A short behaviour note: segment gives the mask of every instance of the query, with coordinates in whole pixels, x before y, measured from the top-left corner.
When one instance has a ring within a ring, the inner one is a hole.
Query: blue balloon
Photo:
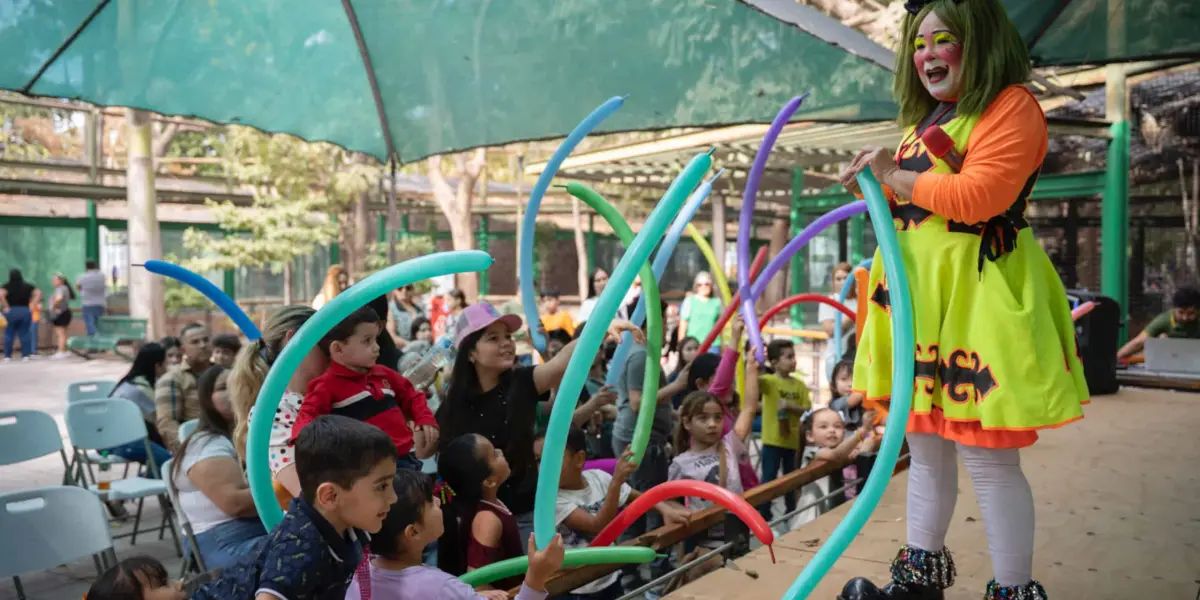
[[[238,306],[236,302],[205,277],[183,267],[172,263],[156,260],[148,260],[143,266],[149,272],[174,279],[195,289],[200,292],[216,304],[238,327],[251,342],[255,342],[261,338],[261,332],[247,314]]]
[[[845,305],[845,300],[855,283],[852,270],[851,274],[846,279],[837,299],[839,303]],[[844,335],[839,334],[835,334],[834,339],[835,361],[840,361],[843,354],[842,344]],[[836,311],[834,332],[841,332],[844,315],[840,311]],[[860,267],[870,270],[873,263],[873,258],[866,258],[857,265],[856,269]],[[865,299],[858,300],[865,303],[858,307],[858,310],[866,310]],[[828,365],[827,370],[831,374],[833,365]]]
[[[658,251],[655,256],[652,268],[656,281],[660,281],[681,236],[703,202],[711,193],[714,182],[725,170],[721,169],[713,177],[701,184],[685,204],[668,230]],[[615,388],[633,347],[632,334],[625,333],[611,360],[605,383]],[[630,322],[640,326],[646,317],[646,296],[641,294]]]
[[[520,246],[518,250],[519,286],[521,301],[533,344],[538,351],[544,353],[547,341],[536,326],[540,321],[537,300],[533,285],[533,250],[536,219],[542,199],[562,163],[576,146],[581,141],[601,122],[621,107],[624,101],[624,97],[613,97],[598,107],[575,127],[550,158],[531,191],[520,229]]]
[[[866,200],[883,261],[891,305],[893,367],[892,374],[892,398],[885,432],[875,465],[863,489],[842,521],[822,546],[784,596],[784,600],[802,600],[808,597],[833,564],[851,543],[877,506],[892,476],[905,434],[913,392],[915,350],[912,299],[908,278],[901,255],[890,209],[877,180],[867,167],[856,177]]]
[[[271,426],[280,401],[289,381],[300,364],[322,337],[354,311],[392,290],[420,281],[444,275],[487,270],[494,260],[486,252],[472,250],[436,253],[402,262],[377,272],[333,298],[304,323],[284,347],[269,370],[259,392],[249,426],[246,448],[247,477],[254,503],[261,520],[269,532],[282,518],[284,514],[275,497],[268,460],[268,449]]]

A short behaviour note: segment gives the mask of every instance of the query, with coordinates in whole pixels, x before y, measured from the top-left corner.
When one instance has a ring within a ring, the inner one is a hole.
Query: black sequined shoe
[[[1049,600],[1045,590],[1041,584],[1035,580],[1028,583],[1022,586],[1001,586],[993,579],[987,584],[985,596],[985,600]]]
[[[856,578],[847,583],[837,600],[943,600],[944,596],[943,590],[953,585],[956,572],[952,557],[947,549],[936,552],[930,552],[907,546],[903,546],[893,561],[891,569],[893,581],[881,589],[865,578]]]

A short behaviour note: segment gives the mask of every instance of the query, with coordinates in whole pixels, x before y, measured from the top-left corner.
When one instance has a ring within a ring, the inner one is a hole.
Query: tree
[[[455,170],[451,175],[457,178],[452,183],[449,176],[443,170],[444,161],[441,155],[430,156],[427,160],[427,172],[435,199],[441,211],[448,221],[454,250],[469,250],[473,248],[471,217],[476,184],[481,176],[486,176],[486,149],[480,148],[468,153],[459,153],[452,155]],[[476,298],[479,292],[477,273],[463,273],[456,276],[456,285],[469,298]]]
[[[368,192],[380,175],[380,167],[367,160],[328,143],[309,143],[290,136],[265,134],[245,127],[230,127],[225,136],[225,154],[231,174],[254,187],[254,204],[247,209],[227,203],[209,203],[225,236],[218,237],[191,228],[185,234],[184,245],[193,255],[185,264],[198,272],[245,267],[266,267],[284,276],[284,303],[292,303],[292,263],[339,238],[339,227],[329,215],[339,213]],[[365,259],[366,252],[364,248],[359,254]]]

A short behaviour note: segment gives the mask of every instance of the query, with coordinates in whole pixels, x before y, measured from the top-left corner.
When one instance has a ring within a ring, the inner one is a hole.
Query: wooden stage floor
[[[1035,494],[1037,526],[1034,577],[1043,583],[1051,599],[1082,600],[1194,600],[1200,587],[1200,394],[1124,388],[1118,395],[1097,397],[1085,410],[1085,419],[1062,429],[1045,432],[1039,442],[1022,453],[1024,469]],[[775,542],[778,564],[772,565],[763,547],[736,561],[739,571],[726,567],[681,588],[667,597],[678,600],[778,600],[849,508],[849,503]],[[810,597],[822,600],[834,600],[845,581],[854,576],[867,576],[878,582],[887,581],[890,560],[905,539],[905,493],[907,477],[903,474],[894,479],[870,521]],[[946,545],[955,553],[958,576],[956,585],[947,592],[947,599],[979,600],[992,574],[983,522],[969,478],[960,465],[960,495]]]

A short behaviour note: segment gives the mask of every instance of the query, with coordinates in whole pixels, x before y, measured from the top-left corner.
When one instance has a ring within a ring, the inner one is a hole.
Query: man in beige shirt
[[[156,424],[167,449],[175,454],[179,448],[178,430],[180,423],[200,417],[201,411],[196,383],[198,376],[211,366],[210,361],[212,351],[209,334],[202,324],[195,323],[184,326],[180,334],[183,356],[182,363],[157,380],[155,388]]]

